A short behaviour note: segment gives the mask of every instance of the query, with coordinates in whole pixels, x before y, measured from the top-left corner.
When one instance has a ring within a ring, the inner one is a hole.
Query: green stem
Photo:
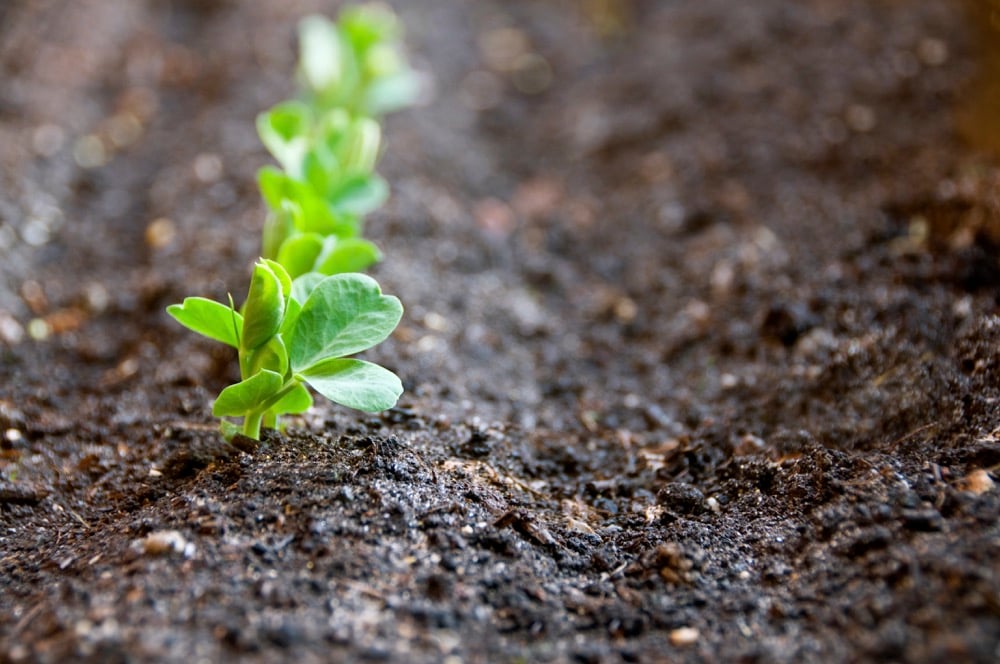
[[[299,383],[295,378],[285,383],[283,387],[275,394],[263,402],[262,407],[264,413],[269,410],[296,387],[297,387]]]
[[[252,411],[245,416],[243,427],[243,435],[258,441],[260,438],[261,425],[264,411]]]
[[[256,409],[247,413],[244,418],[243,435],[259,441],[262,424],[273,428],[277,426],[277,415],[268,411],[299,384],[298,380],[293,379],[286,383],[279,391],[265,401]]]

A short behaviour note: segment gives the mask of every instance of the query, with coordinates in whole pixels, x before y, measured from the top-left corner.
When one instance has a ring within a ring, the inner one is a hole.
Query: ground
[[[210,398],[237,375],[233,356],[170,321],[163,308],[187,296],[244,293],[265,213],[253,177],[269,159],[253,132],[254,114],[293,94],[294,25],[307,12],[336,13],[337,3],[210,0],[6,1],[0,5],[0,581],[0,661],[763,661],[996,661],[1000,656],[1000,403],[1000,180],[995,2],[589,0],[400,1],[409,51],[429,80],[423,105],[388,118],[382,171],[393,187],[392,201],[367,224],[387,258],[373,273],[408,309],[398,333],[368,356],[400,373],[407,390],[397,408],[373,417],[325,404],[255,445],[226,446],[215,433]]]

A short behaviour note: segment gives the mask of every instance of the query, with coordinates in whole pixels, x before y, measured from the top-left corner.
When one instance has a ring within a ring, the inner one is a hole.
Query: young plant
[[[376,281],[362,274],[342,274],[325,277],[313,274],[293,280],[277,262],[261,259],[254,267],[249,293],[240,312],[234,306],[199,297],[187,297],[182,304],[169,306],[167,312],[185,327],[237,349],[241,381],[222,390],[212,407],[215,417],[242,417],[242,428],[224,420],[222,429],[229,439],[236,432],[258,440],[262,426],[277,427],[282,415],[304,413],[313,403],[306,384],[335,403],[372,413],[394,406],[403,389],[398,376],[376,364],[348,357],[367,349],[386,339],[396,327],[404,311],[398,299],[382,293]]]
[[[378,4],[344,9],[337,24],[316,15],[300,22],[299,76],[302,100],[284,102],[257,117],[257,129],[262,141],[282,168],[266,167],[259,172],[259,186],[270,211],[263,230],[262,255],[281,263],[293,277],[312,272],[331,274],[363,270],[382,258],[377,246],[361,237],[364,216],[381,206],[388,196],[388,184],[374,172],[382,137],[376,117],[412,103],[418,91],[418,78],[401,54],[399,23],[392,11]]]
[[[380,206],[388,196],[388,184],[374,172],[381,144],[381,130],[375,117],[413,102],[418,80],[400,53],[398,21],[389,9],[374,5],[345,9],[337,24],[316,16],[301,22],[299,75],[303,100],[285,102],[258,116],[257,127],[262,141],[282,168],[264,167],[259,174],[259,185],[269,210],[262,237],[262,259],[255,264],[247,299],[241,308],[194,296],[168,308],[168,313],[187,328],[237,349],[241,381],[222,390],[214,403],[213,414],[223,418],[242,418],[242,427],[223,419],[222,431],[228,439],[239,432],[257,440],[262,426],[277,427],[282,415],[304,413],[313,403],[307,385],[334,402],[371,413],[394,406],[403,389],[396,375],[377,365],[349,357],[387,339],[402,317],[402,306],[397,298],[382,294],[377,282],[359,272],[382,258],[377,246],[362,237],[363,217]]]
[[[413,103],[419,91],[418,77],[407,63],[401,47],[401,27],[397,16],[384,4],[371,4],[345,8],[336,24],[322,17],[314,16],[304,19],[300,25],[299,79],[312,106],[326,109],[343,108],[355,115],[379,116],[405,107]]]

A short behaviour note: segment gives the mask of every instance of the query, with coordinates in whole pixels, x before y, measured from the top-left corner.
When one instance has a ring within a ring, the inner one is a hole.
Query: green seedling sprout
[[[377,281],[358,273],[383,258],[377,246],[362,237],[364,216],[381,206],[388,196],[388,184],[374,172],[382,143],[378,116],[413,103],[419,81],[401,53],[399,23],[392,11],[378,4],[344,9],[337,24],[315,15],[301,21],[298,74],[302,99],[282,103],[257,117],[257,129],[262,141],[281,167],[265,166],[257,178],[269,211],[262,235],[262,258],[254,266],[248,295],[241,308],[194,296],[166,309],[184,327],[237,349],[241,381],[222,390],[215,401],[212,414],[222,418],[242,418],[242,425],[223,419],[221,429],[228,440],[238,433],[258,440],[262,427],[278,428],[281,416],[306,412],[314,402],[307,385],[333,402],[371,413],[393,407],[403,390],[399,377],[381,366],[350,357],[385,340],[399,323],[403,310],[398,298],[382,294]]]
[[[314,107],[326,109],[343,108],[355,115],[379,116],[405,107],[413,103],[419,91],[418,77],[408,65],[401,47],[401,24],[389,7],[380,3],[345,8],[336,24],[318,16],[307,17],[300,25],[299,79],[309,101]]]
[[[262,255],[281,263],[293,278],[312,272],[331,274],[364,270],[383,257],[375,245],[361,237],[364,217],[382,205],[388,197],[388,185],[374,171],[382,142],[378,116],[413,103],[419,88],[418,78],[401,53],[399,21],[390,9],[377,4],[344,9],[337,24],[317,15],[306,18],[299,24],[300,52],[298,71],[301,99],[284,102],[257,117],[257,129],[262,141],[282,168],[264,167],[257,178],[269,211],[263,232]]]
[[[241,313],[234,306],[199,297],[186,298],[182,304],[170,306],[166,311],[186,328],[237,349],[241,381],[222,390],[214,403],[213,414],[219,417],[243,417],[242,434],[259,440],[261,425],[276,428],[282,415],[304,413],[313,403],[306,384],[335,403],[373,413],[393,406],[403,391],[399,377],[379,365],[348,357],[368,349],[386,339],[399,323],[404,309],[397,298],[382,293],[376,281],[362,274],[341,274],[325,277],[313,274],[293,281],[281,265],[264,258],[255,264],[248,296]],[[230,434],[237,429],[229,422],[222,429]]]

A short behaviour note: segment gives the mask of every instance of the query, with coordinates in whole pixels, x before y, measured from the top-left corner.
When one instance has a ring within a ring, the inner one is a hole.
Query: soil
[[[416,662],[903,661],[994,662],[1000,657],[1000,261],[1000,168],[996,159],[998,43],[995,2],[979,2],[547,0],[400,1],[409,49],[431,82],[424,105],[388,118],[383,171],[394,197],[367,225],[388,258],[373,273],[408,309],[398,333],[368,356],[400,373],[407,390],[398,407],[374,417],[324,404],[255,445],[227,446],[215,432],[210,399],[236,375],[234,357],[171,322],[163,308],[186,297],[244,293],[264,214],[253,178],[268,159],[253,131],[254,114],[293,94],[294,24],[309,11],[336,12],[336,3],[205,0],[6,0],[0,4],[0,587],[0,661],[383,661]]]

